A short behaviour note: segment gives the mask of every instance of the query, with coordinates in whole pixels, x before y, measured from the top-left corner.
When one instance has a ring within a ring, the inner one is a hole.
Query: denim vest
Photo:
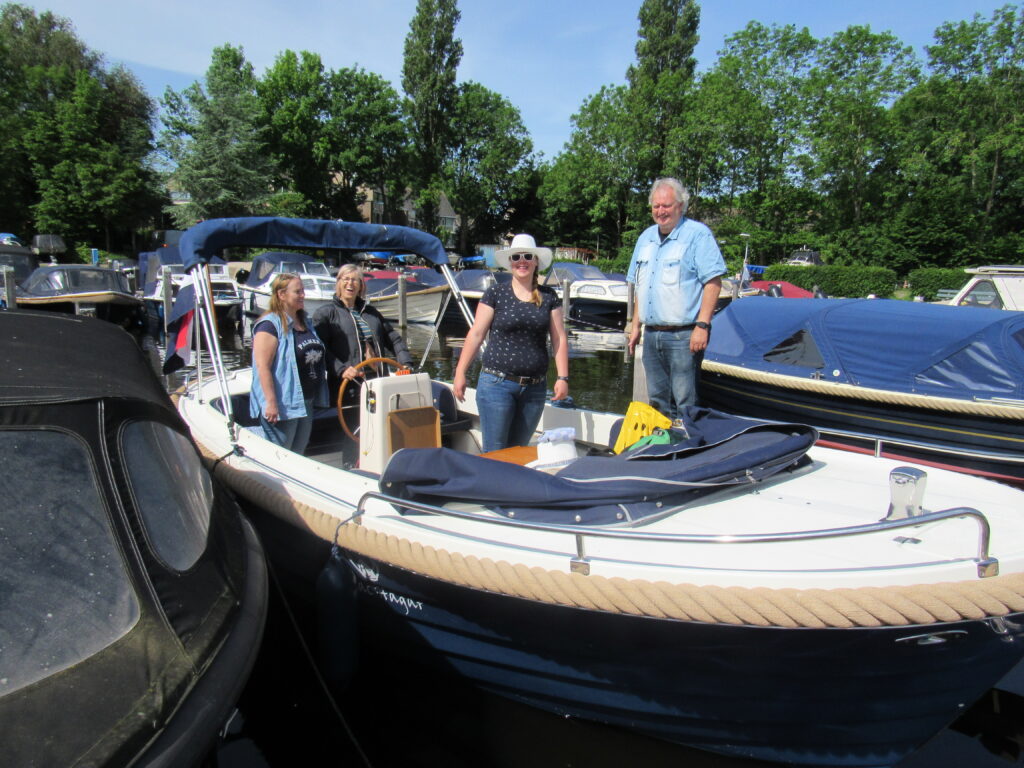
[[[272,368],[280,420],[287,420],[307,416],[295,353],[294,342],[294,332],[290,332],[294,321],[289,321],[289,333],[285,336],[279,314],[271,312],[259,320],[268,320],[273,324],[278,335],[278,345]],[[258,418],[263,412],[266,402],[256,366],[252,366],[252,382],[250,392],[250,417]],[[318,407],[325,407],[329,404],[325,377],[318,388],[313,404]],[[316,333],[309,324],[310,332]]]

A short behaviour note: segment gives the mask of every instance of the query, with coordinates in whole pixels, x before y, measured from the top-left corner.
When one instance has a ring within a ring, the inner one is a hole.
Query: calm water
[[[690,766],[694,768],[749,768],[770,764],[724,757],[641,737],[619,729],[548,714],[484,692],[449,677],[439,680],[406,660],[396,661],[362,646],[355,678],[345,691],[331,693],[322,682],[315,664],[315,611],[307,588],[297,587],[292,575],[272,565],[270,611],[263,647],[224,748],[217,754],[214,765],[235,768],[306,765],[543,768],[549,766]],[[1005,691],[993,691],[951,727],[900,764],[899,768],[986,768],[1024,764],[1024,698]],[[572,395],[578,406],[622,412],[631,399],[633,364],[622,352],[622,334],[598,335],[584,333],[573,337],[571,359]],[[413,327],[406,338],[418,364],[429,347],[423,368],[437,378],[450,380],[462,341],[457,331],[432,340],[429,329]],[[269,549],[287,537],[276,535],[277,522],[250,508],[249,512]],[[248,366],[250,352],[244,348],[225,354],[229,367]],[[1004,685],[1014,691],[1024,691],[1024,673]],[[317,567],[316,556],[290,555]]]

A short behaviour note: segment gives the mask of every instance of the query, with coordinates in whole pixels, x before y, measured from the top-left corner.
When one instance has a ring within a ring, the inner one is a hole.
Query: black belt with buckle
[[[693,323],[683,325],[652,325],[648,324],[644,327],[649,330],[663,332],[676,332],[693,329],[696,325]]]
[[[506,380],[519,384],[521,386],[528,386],[540,383],[546,380],[546,376],[534,377],[526,377],[507,374],[495,369],[484,367],[482,373],[490,374],[498,377],[499,379]]]

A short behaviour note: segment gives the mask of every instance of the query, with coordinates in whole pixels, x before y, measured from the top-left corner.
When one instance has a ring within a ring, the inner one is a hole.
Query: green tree
[[[418,224],[427,231],[437,232],[437,208],[440,192],[442,167],[452,147],[451,116],[457,98],[456,73],[463,51],[461,41],[455,37],[455,28],[460,18],[456,0],[419,0],[404,46],[402,86],[406,95],[405,108],[409,119],[414,149],[414,191],[417,196]]]
[[[638,169],[638,149],[631,115],[627,108],[628,94],[625,86],[606,86],[585,101],[579,112],[572,119],[573,127],[567,147],[556,159],[543,181],[539,194],[548,216],[548,229],[559,234],[559,242],[603,242],[608,250],[622,246],[625,232],[638,226],[642,216],[639,210],[647,200],[640,201]]]
[[[175,166],[170,182],[190,198],[184,205],[169,206],[167,210],[179,228],[185,228],[201,220],[212,218],[252,215],[268,212],[265,207],[272,195],[275,170],[260,121],[260,107],[256,91],[256,78],[241,49],[227,45],[215,49],[205,78],[206,90],[195,82],[180,94],[168,89],[163,100],[165,109],[162,147]]]
[[[143,224],[158,210],[154,175],[149,164],[154,106],[135,78],[122,68],[105,69],[102,58],[79,41],[69,20],[46,12],[38,14],[23,5],[7,4],[0,8],[0,108],[5,116],[0,126],[0,220],[23,236],[33,231],[57,231],[69,242],[103,235],[108,251],[116,239],[121,247],[127,231]],[[85,128],[74,123],[80,118],[89,121]]]
[[[397,93],[388,82],[378,75],[359,69],[342,69],[330,75],[327,119],[324,128],[329,139],[324,145],[330,147],[327,161],[334,174],[334,180],[331,209],[337,217],[353,219],[358,218],[357,206],[363,202],[364,190],[371,189],[378,193],[383,206],[379,220],[388,223],[400,223],[401,207],[409,180],[409,133],[402,114],[401,102]]]
[[[695,0],[644,0],[638,14],[639,23],[638,40],[635,49],[637,60],[626,72],[629,88],[628,105],[632,120],[637,129],[637,177],[647,181],[672,171],[669,155],[670,142],[686,110],[687,98],[692,87],[696,63],[693,52],[699,40],[698,33],[700,10]]]
[[[806,79],[803,94],[810,110],[805,127],[811,158],[809,169],[810,179],[827,198],[825,226],[831,231],[853,230],[877,220],[882,214],[882,198],[890,170],[887,163],[893,144],[890,105],[915,82],[919,74],[919,65],[911,50],[888,32],[874,33],[868,27],[852,26],[819,43],[815,62]]]
[[[469,82],[461,85],[452,115],[453,146],[442,169],[443,189],[458,215],[459,249],[461,253],[471,253],[471,222],[501,221],[530,178],[532,144],[517,109],[504,98],[477,83]],[[479,234],[493,236],[493,232]]]
[[[1018,109],[1024,98],[1024,12],[1005,5],[987,21],[976,15],[972,21],[944,24],[935,33],[935,44],[927,48],[931,75],[899,100],[893,111],[900,132],[898,185],[894,185],[890,217],[908,246],[925,266],[963,266],[986,261],[1015,261],[1024,250],[1024,216],[1019,203],[1024,197],[1024,125]]]
[[[147,154],[149,136],[144,123],[134,126],[137,133],[134,148],[129,137],[112,135],[107,123],[113,100],[110,93],[95,77],[84,71],[78,71],[74,91],[57,105],[53,116],[39,117],[26,137],[33,173],[38,185],[39,199],[33,208],[37,231],[63,233],[70,239],[95,241],[101,237],[106,251],[110,251],[112,228],[136,225],[141,214],[140,203],[155,203],[153,171],[139,162],[139,154]]]

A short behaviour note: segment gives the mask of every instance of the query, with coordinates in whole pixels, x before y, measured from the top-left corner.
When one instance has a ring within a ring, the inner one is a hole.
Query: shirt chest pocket
[[[678,257],[674,257],[663,261],[660,271],[661,281],[663,285],[677,285],[680,281],[682,266],[682,259]]]

